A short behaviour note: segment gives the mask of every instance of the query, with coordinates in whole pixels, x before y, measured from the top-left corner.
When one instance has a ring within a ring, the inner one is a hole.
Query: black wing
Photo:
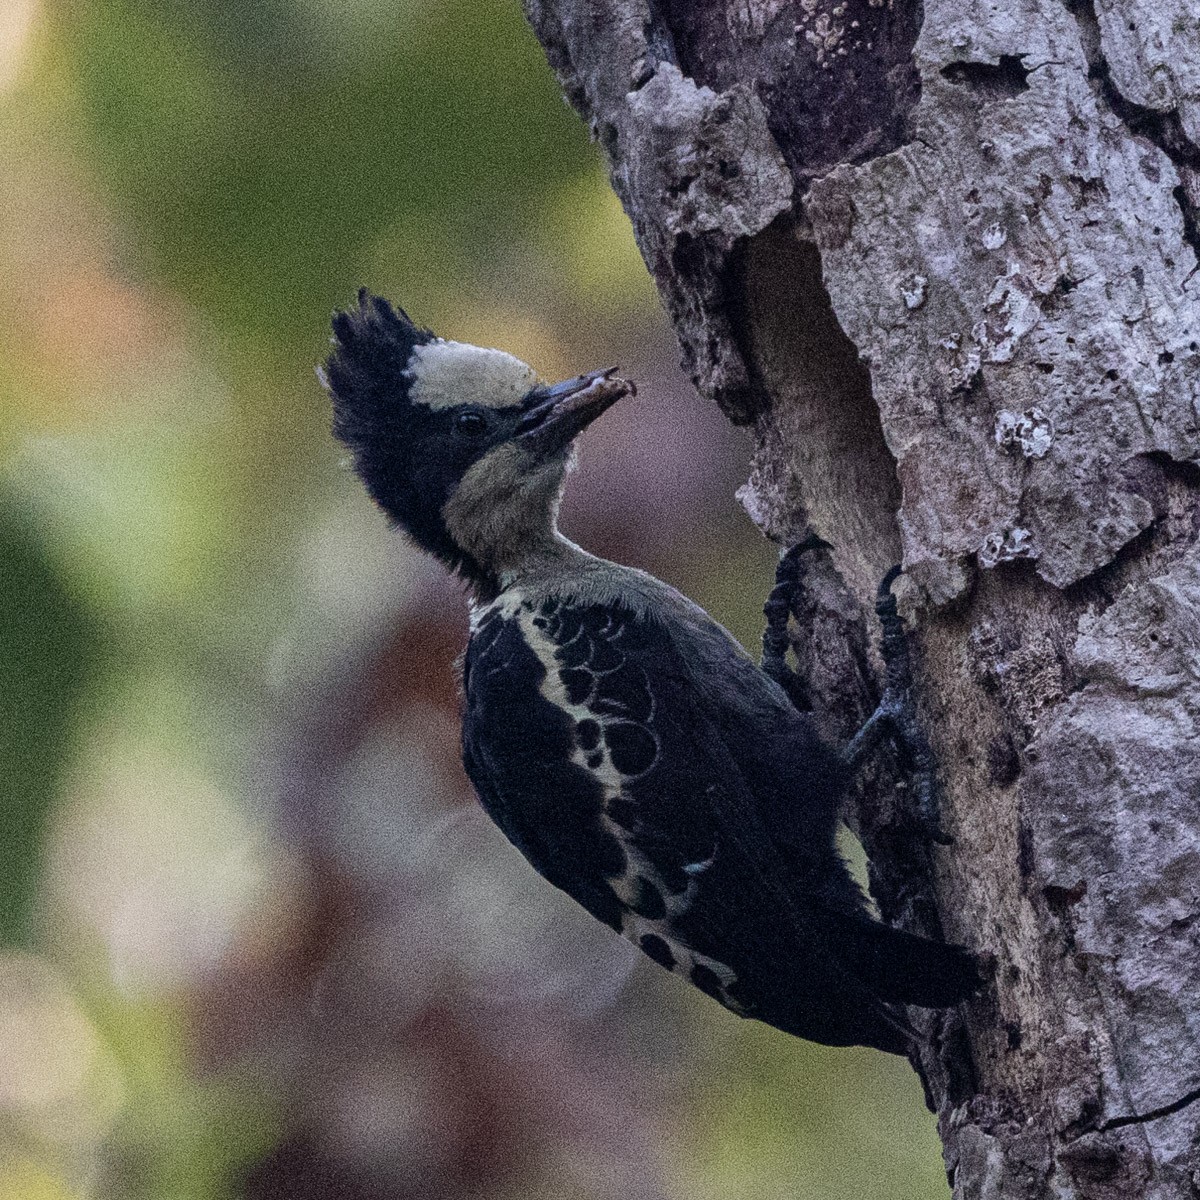
[[[908,1042],[903,1015],[879,995],[869,973],[883,965],[890,935],[934,947],[871,921],[832,844],[839,786],[836,762],[782,694],[709,623],[692,630],[702,641],[683,650],[662,623],[619,607],[552,602],[493,609],[475,630],[467,654],[463,760],[486,810],[538,871],[656,959],[739,1013],[827,1044],[867,1044],[902,1053]]]

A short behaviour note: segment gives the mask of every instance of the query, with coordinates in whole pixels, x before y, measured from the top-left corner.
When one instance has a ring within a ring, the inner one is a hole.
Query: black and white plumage
[[[360,293],[358,309],[334,317],[335,346],[323,375],[334,404],[334,425],[372,496],[415,540],[469,580],[474,592],[471,635],[465,658],[463,748],[465,767],[487,812],[537,871],[656,960],[737,1013],[827,1045],[864,1044],[903,1054],[914,1038],[902,1005],[955,1005],[978,986],[975,965],[967,951],[889,928],[871,917],[833,844],[850,768],[727,632],[681,594],[644,573],[595,558],[567,541],[556,529],[557,507],[572,443],[578,431],[633,387],[606,370],[548,387],[511,355],[439,340],[380,299]]]

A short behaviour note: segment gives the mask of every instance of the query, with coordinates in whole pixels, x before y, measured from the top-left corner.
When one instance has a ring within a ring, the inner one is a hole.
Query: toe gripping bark
[[[952,841],[941,829],[932,750],[919,724],[915,705],[908,642],[891,589],[902,569],[895,565],[880,582],[875,606],[881,629],[881,652],[885,666],[884,692],[878,707],[841,753],[851,772],[861,767],[886,737],[892,739],[913,782],[915,803],[913,816],[922,835],[943,845]],[[795,608],[802,575],[801,556],[810,550],[831,548],[821,538],[811,535],[783,554],[776,572],[776,582],[764,606],[765,626],[762,645],[762,669],[783,688],[795,706],[802,711],[812,711],[810,692],[801,676],[786,663],[789,647],[788,622]]]
[[[775,584],[762,610],[766,621],[762,638],[761,669],[782,687],[798,711],[809,712],[814,708],[805,679],[787,664],[787,655],[791,645],[789,637],[789,619],[798,612],[796,602],[802,588],[802,556],[811,550],[832,548],[813,533],[782,555],[777,567]]]

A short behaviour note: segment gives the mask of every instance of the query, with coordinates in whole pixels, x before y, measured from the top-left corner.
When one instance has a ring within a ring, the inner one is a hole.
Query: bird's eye
[[[458,432],[468,437],[478,437],[487,431],[488,424],[484,416],[480,412],[468,410],[457,415],[456,426]]]

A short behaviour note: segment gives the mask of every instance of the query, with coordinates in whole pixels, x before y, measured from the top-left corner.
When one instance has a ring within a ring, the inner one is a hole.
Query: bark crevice
[[[769,127],[799,188],[840,162],[864,162],[901,146],[909,137],[909,117],[920,96],[920,77],[912,61],[912,51],[922,24],[923,5],[912,0],[775,0],[747,3],[742,0],[697,5],[690,0],[655,0],[672,32],[682,70],[700,84],[721,91],[751,79],[768,115]]]
[[[1029,90],[1028,78],[1032,68],[1026,68],[1020,55],[1001,55],[995,64],[983,62],[961,61],[951,63],[941,69],[940,75],[951,82],[964,85],[989,102],[1014,98]]]
[[[901,498],[894,461],[882,433],[869,370],[838,320],[823,279],[820,252],[795,222],[781,220],[743,248],[736,270],[739,319],[734,329],[766,405],[755,424],[756,447],[749,482],[739,495],[755,523],[781,545],[791,545],[810,527],[835,548],[834,557],[842,577],[858,597],[871,597],[883,573],[901,557],[897,518]]]

